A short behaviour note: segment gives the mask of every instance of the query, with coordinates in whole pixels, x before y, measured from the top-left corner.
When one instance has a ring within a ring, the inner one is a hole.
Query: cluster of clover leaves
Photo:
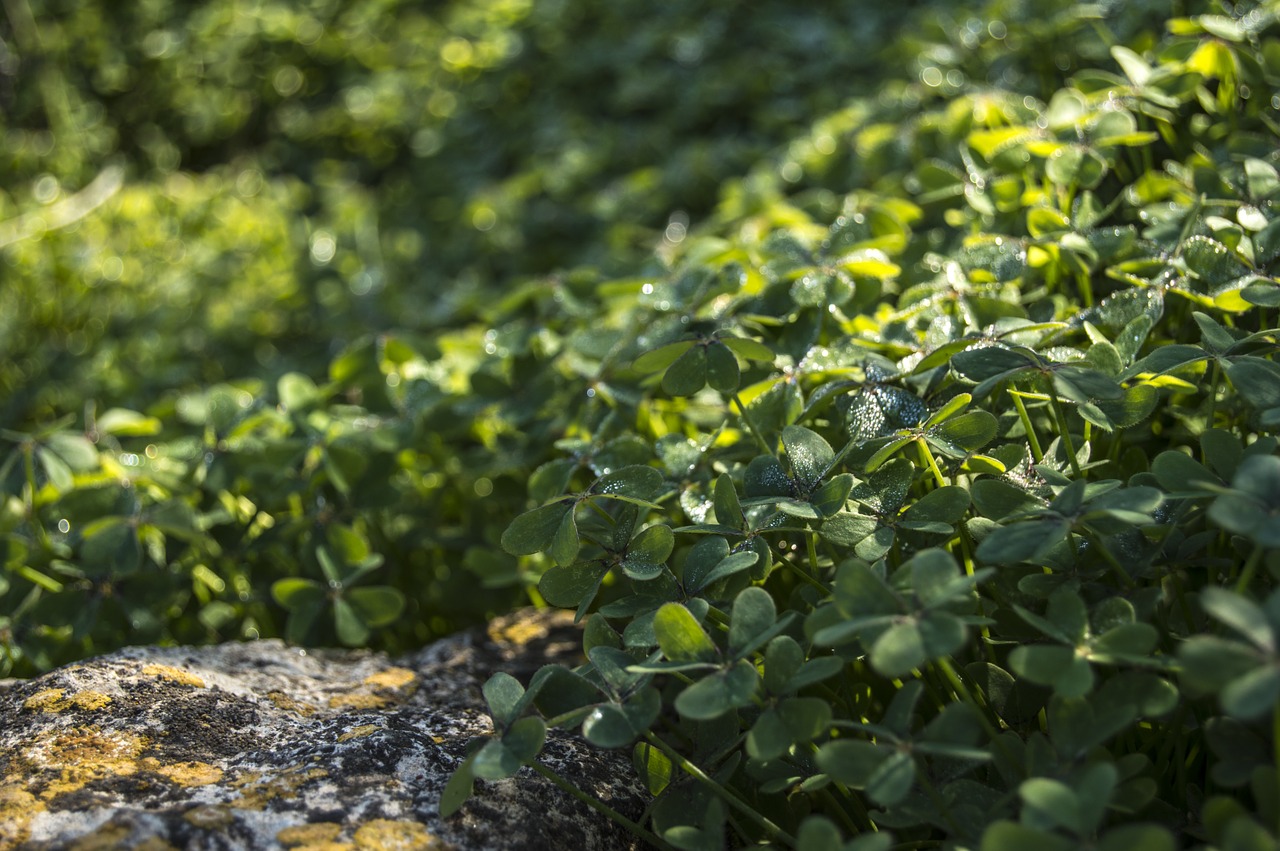
[[[504,779],[536,761],[550,727],[576,728],[594,746],[628,749],[654,803],[636,820],[584,799],[655,846],[693,850],[757,844],[822,851],[941,847],[1073,849],[1274,848],[1280,836],[1280,440],[1280,333],[1273,322],[1280,302],[1280,186],[1271,121],[1236,128],[1240,75],[1255,71],[1253,98],[1271,96],[1272,17],[1177,19],[1169,39],[1146,55],[1116,46],[1114,71],[1083,73],[1045,104],[985,92],[966,99],[960,128],[935,114],[915,128],[920,135],[957,133],[958,165],[933,160],[916,168],[913,198],[855,193],[827,229],[751,220],[692,242],[668,276],[618,283],[609,292],[633,307],[603,320],[615,339],[585,372],[600,413],[564,441],[567,457],[542,466],[529,485],[537,506],[512,520],[500,545],[535,566],[538,596],[584,622],[584,664],[542,669],[526,686],[501,673],[484,686],[495,733],[477,742],[444,791],[441,813],[457,812],[478,780]],[[625,463],[593,464],[602,452]]]

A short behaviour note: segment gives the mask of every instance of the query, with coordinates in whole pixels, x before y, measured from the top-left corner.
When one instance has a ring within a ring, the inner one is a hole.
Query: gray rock
[[[130,648],[0,689],[0,849],[295,849],[299,851],[374,849],[621,849],[638,847],[634,838],[526,767],[512,780],[477,784],[476,794],[458,814],[443,821],[436,812],[440,793],[471,737],[492,732],[480,687],[494,670],[508,670],[523,680],[546,661],[569,661],[579,648],[577,632],[557,614],[522,614],[494,623],[486,633],[462,633],[398,661],[370,652],[303,651],[272,640],[198,648]],[[635,821],[645,808],[645,795],[625,752],[600,752],[552,730],[541,762]]]

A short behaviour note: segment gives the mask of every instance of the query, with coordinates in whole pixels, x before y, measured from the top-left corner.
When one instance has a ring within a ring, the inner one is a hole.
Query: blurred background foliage
[[[125,642],[204,641],[258,635],[403,649],[521,602],[537,580],[496,547],[503,528],[527,506],[529,477],[570,442],[579,464],[597,470],[650,457],[633,443],[593,438],[610,433],[598,366],[627,310],[596,297],[670,270],[692,230],[755,235],[834,220],[851,192],[912,193],[921,201],[915,239],[898,247],[902,289],[934,275],[918,261],[962,239],[916,167],[927,160],[964,175],[963,140],[975,124],[1022,121],[1079,69],[1109,64],[1113,45],[1147,51],[1163,36],[1166,2],[805,4],[711,0],[668,5],[516,0],[342,2],[3,0],[0,27],[0,551],[0,674],[23,675]],[[615,399],[638,391],[635,379],[611,387]]]

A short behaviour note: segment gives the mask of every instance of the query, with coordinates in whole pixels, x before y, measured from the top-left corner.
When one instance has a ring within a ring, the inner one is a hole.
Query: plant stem
[[[735,391],[731,397],[732,401],[737,407],[740,417],[745,424],[755,440],[762,450],[767,454],[777,457],[777,453],[764,438],[762,434],[756,426],[747,412],[746,408],[740,398],[739,394]]]
[[[1043,459],[1043,451],[1030,421],[1028,413],[1022,400],[1021,394],[1016,391],[1010,390],[1009,395],[1013,400],[1024,428],[1033,457],[1036,463],[1041,463]]]
[[[1077,478],[1081,478],[1082,472],[1077,457],[1074,442],[1070,433],[1065,412],[1052,385],[1052,379],[1046,376],[1047,391],[1051,405],[1058,423],[1059,432],[1066,450],[1069,463],[1074,474]]]
[[[821,592],[825,595],[830,595],[831,589],[815,578],[811,576],[800,566],[786,559],[782,559],[781,562],[803,581]]]
[[[1263,548],[1261,544],[1255,544],[1254,548],[1250,554],[1238,579],[1235,587],[1236,593],[1245,594],[1255,574],[1263,553]],[[1280,761],[1276,764],[1280,767]]]
[[[915,439],[923,460],[926,462],[926,466],[931,469],[939,488],[947,486],[947,481],[940,470],[932,453],[929,448],[923,437]]]
[[[627,818],[603,802],[585,793],[553,771],[540,763],[528,763],[533,770],[549,780],[558,787],[584,803],[617,824],[642,841],[669,851],[673,848],[660,837]]]
[[[645,737],[649,742],[667,755],[675,764],[757,825],[784,844],[792,848],[796,847],[796,839],[773,822],[759,813],[752,807],[733,792],[709,776],[698,767],[651,732],[646,732]]]

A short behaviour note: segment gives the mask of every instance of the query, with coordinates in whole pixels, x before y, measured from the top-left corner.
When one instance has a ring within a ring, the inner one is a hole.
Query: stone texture
[[[493,623],[487,632],[456,635],[400,660],[369,652],[304,651],[270,640],[202,648],[132,648],[0,688],[0,851],[11,849],[211,849],[294,849],[300,851],[375,849],[620,849],[637,847],[632,837],[527,768],[514,780],[477,784],[476,794],[457,815],[442,821],[437,812],[438,796],[471,737],[492,731],[480,687],[494,670],[507,670],[525,681],[544,662],[571,660],[579,645],[576,630],[560,615],[524,613]],[[625,753],[599,752],[553,730],[541,761],[632,819],[639,819],[646,800]]]

